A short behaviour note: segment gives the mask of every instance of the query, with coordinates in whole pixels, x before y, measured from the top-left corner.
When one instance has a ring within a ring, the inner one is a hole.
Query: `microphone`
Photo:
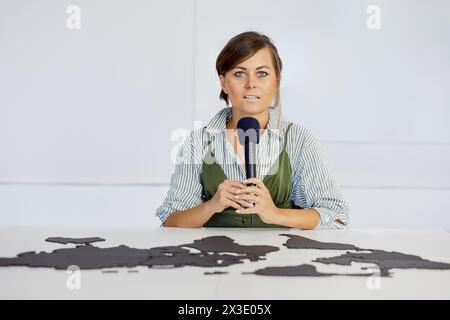
[[[252,117],[243,117],[238,121],[237,126],[238,132],[238,136],[240,144],[244,146],[245,152],[245,164],[246,178],[252,178],[256,177],[256,146],[259,142],[259,137],[260,125],[257,119]]]
[[[245,163],[246,179],[253,178],[257,177],[256,170],[256,146],[259,142],[260,125],[257,119],[252,117],[243,117],[238,121],[237,126],[238,132],[238,136],[240,144],[244,146],[245,152]],[[246,186],[256,186],[254,183],[250,183]],[[251,215],[251,220],[253,224],[253,215]]]

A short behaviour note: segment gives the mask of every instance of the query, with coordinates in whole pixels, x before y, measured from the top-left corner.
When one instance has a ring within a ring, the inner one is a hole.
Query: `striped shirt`
[[[204,157],[208,149],[207,145],[209,137],[215,156],[215,160],[221,167],[229,180],[242,181],[246,178],[242,163],[234,151],[233,146],[226,140],[226,123],[232,116],[232,107],[226,107],[214,116],[206,127],[194,130],[188,135],[177,153],[175,166],[175,170],[170,179],[170,187],[163,203],[155,212],[162,224],[171,213],[192,208],[204,202],[200,178]],[[334,176],[328,167],[319,144],[309,129],[299,124],[293,123],[287,135],[286,150],[290,160],[292,169],[292,190],[291,199],[295,205],[304,208],[313,208],[319,212],[320,220],[315,229],[344,229],[348,224],[349,206],[343,198]],[[267,127],[260,136],[260,141],[256,148],[257,160],[257,178],[262,180],[264,175],[276,173],[268,171],[272,168],[278,168],[274,164],[278,157],[285,142],[284,134],[290,122],[284,121],[274,107],[269,107],[269,118]]]

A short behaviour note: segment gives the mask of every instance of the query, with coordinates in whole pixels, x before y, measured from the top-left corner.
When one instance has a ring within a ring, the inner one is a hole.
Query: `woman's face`
[[[222,88],[228,95],[233,108],[240,114],[254,115],[266,111],[271,104],[277,89],[277,80],[270,52],[268,48],[263,48],[256,52],[253,56],[242,62],[226,73],[225,76],[221,75],[219,76]]]

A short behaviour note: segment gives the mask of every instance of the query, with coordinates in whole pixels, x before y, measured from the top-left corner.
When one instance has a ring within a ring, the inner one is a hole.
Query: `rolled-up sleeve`
[[[203,202],[202,195],[202,186],[200,181],[201,167],[201,161],[199,157],[198,148],[199,141],[195,137],[197,132],[194,131],[186,138],[183,144],[178,151],[176,157],[175,170],[171,177],[169,189],[162,205],[158,207],[155,213],[160,220],[162,226],[164,222],[173,212],[177,211],[186,210],[196,206]]]
[[[343,229],[347,227],[349,223],[349,207],[347,203],[343,198],[339,187],[333,174],[328,167],[323,153],[317,140],[310,134],[308,143],[299,153],[294,171],[294,181],[293,200],[295,204],[305,208],[312,208],[318,211],[320,215],[320,220],[315,229]]]

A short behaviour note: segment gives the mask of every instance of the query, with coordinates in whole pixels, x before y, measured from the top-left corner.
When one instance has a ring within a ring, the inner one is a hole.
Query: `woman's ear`
[[[222,75],[219,75],[220,82],[222,90],[226,93],[224,94],[228,94],[228,90],[227,90],[225,81],[225,77],[221,74]]]

